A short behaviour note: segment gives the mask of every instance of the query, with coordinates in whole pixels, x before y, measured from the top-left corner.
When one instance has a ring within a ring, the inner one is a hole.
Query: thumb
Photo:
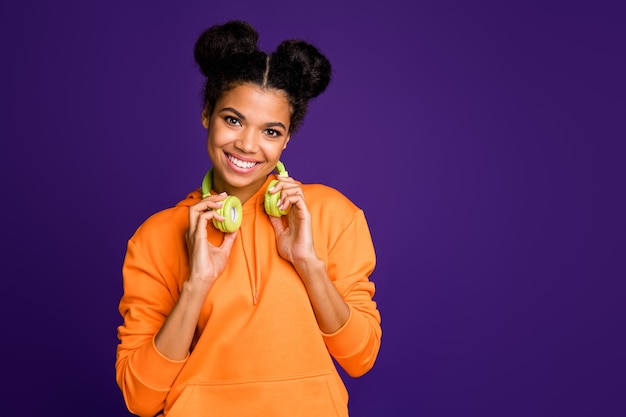
[[[269,219],[274,229],[276,236],[278,236],[284,232],[285,228],[284,224],[283,223],[282,217],[277,217],[269,216]]]
[[[235,240],[238,233],[238,231],[233,232],[225,234],[221,245],[220,248],[224,250],[229,254],[231,250]]]

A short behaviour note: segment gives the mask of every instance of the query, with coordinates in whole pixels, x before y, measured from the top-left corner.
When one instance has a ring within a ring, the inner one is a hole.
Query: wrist
[[[301,259],[295,262],[294,261],[294,266],[299,274],[303,278],[316,275],[323,272],[324,274],[326,271],[326,265],[323,260],[316,256],[312,256],[312,257]]]
[[[213,284],[214,280],[210,281],[205,279],[193,278],[195,277],[191,276],[183,284],[181,293],[185,293],[192,297],[196,295],[200,297],[204,297],[209,291]]]

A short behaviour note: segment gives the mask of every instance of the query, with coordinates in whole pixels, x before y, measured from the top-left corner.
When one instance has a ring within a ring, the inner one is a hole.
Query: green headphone
[[[219,215],[226,219],[223,221],[219,221],[214,218],[213,223],[216,228],[222,232],[231,233],[239,229],[242,222],[242,205],[240,200],[235,196],[228,196],[223,201],[223,205],[217,210]],[[268,191],[279,182],[275,179],[270,182],[264,194],[264,207],[267,214],[274,217],[280,217],[288,212],[287,210],[282,210],[276,205],[280,199],[280,192],[272,194]],[[202,198],[209,196],[212,185],[213,169],[210,169],[205,175],[202,182],[201,187]],[[276,167],[279,175],[287,178],[288,174],[283,163],[278,161]]]

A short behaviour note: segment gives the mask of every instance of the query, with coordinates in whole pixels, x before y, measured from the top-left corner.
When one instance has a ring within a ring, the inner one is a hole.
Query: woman
[[[380,316],[373,298],[374,285],[368,278],[375,266],[375,253],[363,212],[336,190],[322,185],[302,185],[285,172],[279,158],[305,115],[308,101],[326,90],[332,70],[327,59],[313,46],[302,41],[285,41],[270,55],[257,49],[257,32],[245,22],[233,21],[207,29],[196,42],[195,59],[206,78],[201,121],[208,132],[207,147],[212,166],[200,188],[172,208],[156,213],[143,223],[129,241],[123,268],[124,291],[119,308],[124,321],[118,330],[116,377],[129,410],[136,415],[195,416],[348,416],[348,395],[332,358],[351,376],[361,376],[373,366],[381,342]]]

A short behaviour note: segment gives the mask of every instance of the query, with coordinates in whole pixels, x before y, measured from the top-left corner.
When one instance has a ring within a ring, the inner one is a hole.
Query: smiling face
[[[290,106],[285,93],[279,90],[265,89],[253,84],[240,84],[225,93],[217,102],[211,114],[206,110],[202,113],[202,123],[208,130],[207,148],[209,156],[213,164],[213,189],[217,192],[225,191],[230,195],[236,195],[243,203],[254,194],[264,183],[268,174],[274,169],[289,140]]]

